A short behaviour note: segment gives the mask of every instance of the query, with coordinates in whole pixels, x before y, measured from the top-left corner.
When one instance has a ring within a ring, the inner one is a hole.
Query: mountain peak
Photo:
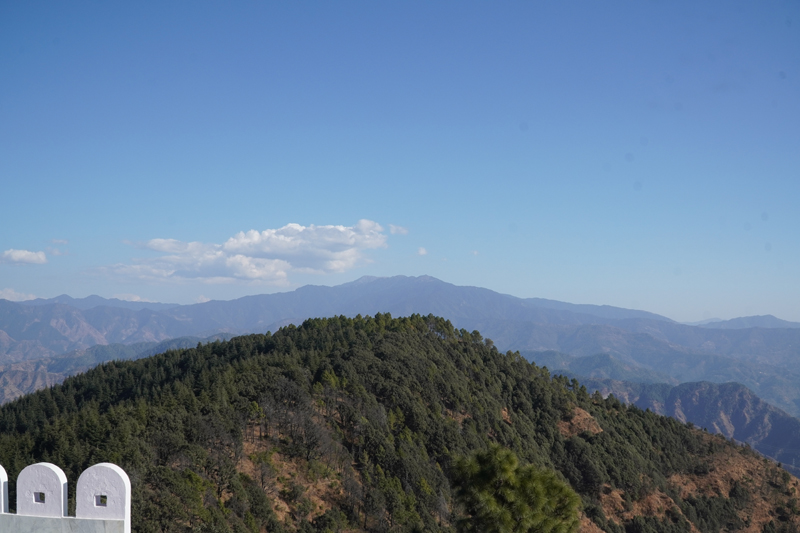
[[[365,275],[349,283],[350,284],[361,284],[370,283],[382,278],[376,276],[366,275]]]

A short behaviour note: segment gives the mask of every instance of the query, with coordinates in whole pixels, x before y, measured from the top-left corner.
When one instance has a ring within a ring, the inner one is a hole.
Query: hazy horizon
[[[30,298],[22,300],[9,300],[20,303],[29,302],[35,300],[42,300],[47,301],[59,298],[65,296],[78,300],[95,297],[111,300],[119,300],[127,302],[131,302],[147,304],[179,305],[192,305],[206,303],[212,301],[231,301],[242,297],[226,299],[207,300],[182,303],[152,300],[148,300],[132,295],[120,295],[108,297],[95,294],[75,297],[75,296],[64,293],[48,298]],[[688,325],[699,325],[708,323],[719,322],[739,318],[751,318],[738,316],[725,318],[714,317],[698,321],[687,321],[683,322],[675,320],[676,322]],[[255,296],[272,294],[293,292],[299,288],[310,286],[314,286],[333,287],[328,285],[312,284],[308,284],[300,287],[266,293],[257,293],[246,296]],[[387,279],[393,276],[378,276],[364,275],[364,276],[337,286],[344,285],[351,283],[356,283],[365,279]],[[585,302],[562,302],[572,304],[584,304],[604,306],[609,304]],[[653,312],[646,309],[635,309],[639,311]],[[416,277],[432,277],[424,274]],[[512,294],[498,293],[510,296],[516,296]],[[561,302],[557,300],[545,299],[545,300]],[[445,280],[438,280],[447,283],[449,283]]]

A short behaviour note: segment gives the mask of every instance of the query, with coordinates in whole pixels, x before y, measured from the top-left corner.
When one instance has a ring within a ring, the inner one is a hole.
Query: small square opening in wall
[[[46,499],[45,494],[44,492],[34,492],[34,502],[44,504]]]
[[[98,507],[106,507],[108,503],[108,499],[107,495],[96,495],[95,500],[95,505]]]

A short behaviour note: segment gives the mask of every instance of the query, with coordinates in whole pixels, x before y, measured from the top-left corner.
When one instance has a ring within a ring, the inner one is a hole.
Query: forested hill
[[[167,353],[136,361],[107,363],[58,385],[0,407],[0,462],[9,472],[13,506],[17,472],[35,460],[61,465],[73,485],[82,469],[101,461],[116,462],[129,473],[133,486],[133,527],[136,532],[179,531],[320,531],[453,531],[463,511],[454,497],[454,460],[495,443],[516,453],[522,463],[553,471],[582,497],[582,531],[639,532],[796,531],[798,481],[753,452],[666,418],[597,395],[591,396],[576,382],[554,377],[515,353],[502,354],[478,334],[456,329],[443,318],[417,316],[397,319],[378,314],[374,317],[315,319],[265,335],[252,335]]]

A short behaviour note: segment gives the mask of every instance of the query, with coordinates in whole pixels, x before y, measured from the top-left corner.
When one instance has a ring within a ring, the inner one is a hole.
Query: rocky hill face
[[[796,500],[799,481],[747,448],[617,400],[589,394],[578,382],[555,377],[513,353],[501,353],[477,332],[456,329],[448,321],[432,316],[394,319],[381,314],[374,317],[317,319],[267,335],[252,335],[170,352],[135,361],[108,363],[0,408],[0,460],[12,479],[30,460],[47,460],[61,466],[71,480],[87,462],[112,461],[125,468],[133,481],[134,531],[450,531],[464,512],[455,498],[454,460],[496,443],[513,451],[522,462],[553,473],[581,496],[583,530],[619,533],[634,531],[790,531],[800,525]]]
[[[53,357],[72,351],[86,349],[96,345],[105,345],[115,343],[132,344],[142,342],[158,342],[171,338],[188,335],[191,328],[170,317],[148,309],[134,310],[111,307],[96,307],[85,311],[64,304],[26,305],[0,300],[0,363],[15,362]]]

